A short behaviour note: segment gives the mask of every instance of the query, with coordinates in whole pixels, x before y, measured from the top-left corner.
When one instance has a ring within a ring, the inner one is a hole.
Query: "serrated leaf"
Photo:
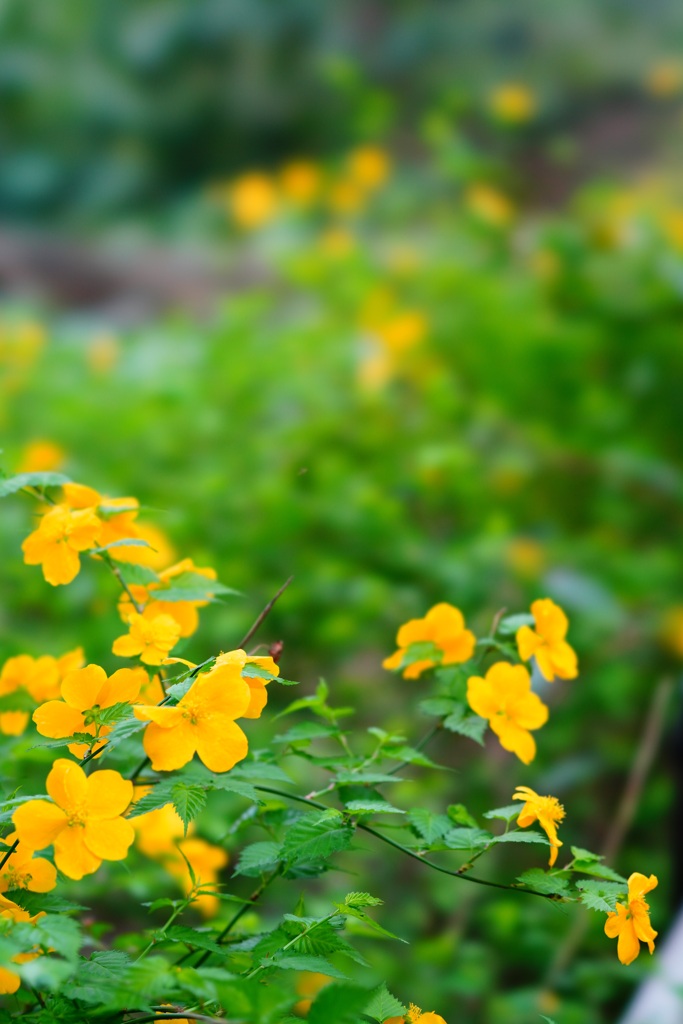
[[[178,602],[182,601],[197,602],[210,602],[220,595],[241,596],[239,592],[222,584],[215,580],[210,579],[198,573],[187,572],[174,577],[169,586],[154,588],[154,598],[167,602]]]
[[[380,813],[405,814],[405,811],[390,804],[383,800],[370,800],[355,799],[345,802],[345,809],[355,814],[371,814]]]
[[[533,868],[524,872],[518,876],[517,881],[539,892],[550,895],[567,896],[570,894],[570,887],[566,878],[559,875],[547,872],[539,868]]]
[[[182,820],[185,827],[185,834],[191,821],[195,819],[207,803],[207,794],[205,789],[202,785],[176,781],[171,789],[171,799],[176,811]]]
[[[226,775],[220,775],[214,776],[211,784],[211,788],[217,790],[234,793],[247,799],[256,804],[262,804],[263,800],[258,794],[255,788],[248,782],[232,778],[230,772],[230,776]]]
[[[596,861],[592,861],[587,864],[577,861],[572,865],[571,870],[578,873],[587,874],[594,877],[621,883],[627,885],[627,880],[617,872],[607,866]]]
[[[438,698],[430,698],[420,701],[418,705],[420,711],[426,714],[441,717],[451,714],[458,703],[451,698],[446,697]]]
[[[347,825],[339,812],[324,811],[307,814],[295,822],[287,831],[282,848],[283,857],[292,865],[309,861],[324,860],[332,854],[348,848],[352,840],[353,830]]]
[[[283,734],[274,736],[273,742],[284,743],[290,743],[326,737],[337,736],[340,734],[339,728],[322,723],[314,722],[299,723]]]
[[[282,954],[276,953],[273,957],[262,957],[259,963],[263,966],[287,970],[305,971],[323,974],[341,980],[347,980],[347,976],[324,957],[303,953],[288,951]]]
[[[271,841],[261,841],[249,845],[242,850],[237,864],[234,871],[234,875],[241,875],[249,877],[256,877],[274,868],[278,863],[281,857],[281,845]]]
[[[362,922],[366,925],[373,931],[386,937],[397,940],[403,943],[407,944],[407,940],[401,938],[380,925],[361,908],[343,903],[335,903],[334,905],[340,913],[345,916],[354,918]]]
[[[70,482],[70,478],[60,473],[41,471],[39,472],[23,473],[4,479],[0,481],[0,498],[4,497],[17,492],[26,487],[43,488],[63,485]]]
[[[309,1024],[357,1024],[358,1017],[363,1011],[368,999],[368,989],[355,985],[332,983],[321,990],[311,1007],[307,1019]]]
[[[570,848],[572,854],[575,859],[586,862],[590,862],[594,861],[598,862],[604,859],[602,856],[580,847],[572,846]]]
[[[488,724],[486,720],[474,714],[466,714],[462,709],[458,709],[446,718],[443,723],[444,727],[453,732],[464,736],[471,739],[481,745],[483,745],[483,740]]]
[[[547,846],[550,845],[546,835],[533,830],[528,829],[526,830],[514,830],[494,837],[495,844],[504,843],[515,843],[538,844]]]
[[[623,884],[604,881],[583,880],[576,883],[576,887],[581,894],[579,898],[582,903],[590,909],[603,913],[614,912],[616,900],[626,895],[627,887]]]
[[[450,821],[458,825],[463,825],[469,827],[478,828],[477,820],[470,814],[465,805],[459,803],[457,804],[452,804],[447,807],[447,814]]]
[[[385,749],[386,755],[394,759],[424,767],[429,767],[444,770],[444,766],[437,764],[421,751],[409,746],[405,745],[404,746],[392,747],[387,746]]]
[[[97,716],[99,723],[105,725],[112,725],[133,717],[133,709],[129,702],[119,702],[104,708],[100,709]]]
[[[511,804],[490,810],[484,813],[483,817],[490,819],[499,819],[508,822],[519,815],[521,811],[521,804]]]
[[[151,550],[155,550],[151,544],[141,538],[123,538],[110,542],[105,545],[89,549],[89,554],[95,554],[102,553],[115,548],[132,546],[149,548]]]
[[[182,926],[172,925],[165,930],[164,935],[165,939],[172,941],[177,941],[193,947],[225,955],[226,949],[215,941],[216,937],[194,929]]]
[[[384,982],[376,991],[366,1006],[364,1012],[370,1017],[382,1024],[386,1020],[391,1017],[404,1016],[408,1009],[395,997],[388,990]]]
[[[354,891],[347,894],[344,899],[344,906],[361,907],[382,905],[384,901],[379,898],[373,896],[368,893]]]
[[[402,777],[396,774],[392,775],[379,772],[354,772],[351,770],[342,770],[337,775],[335,779],[335,784],[340,785],[378,785],[388,783],[394,783],[403,781]]]
[[[291,783],[292,779],[276,764],[269,762],[254,760],[247,760],[239,763],[230,773],[232,778],[244,778],[249,780],[262,781],[270,781]]]
[[[534,627],[535,621],[533,615],[526,613],[522,613],[504,617],[498,624],[498,632],[502,635],[507,636],[516,634],[517,630],[525,625]]]
[[[493,842],[494,838],[490,832],[479,828],[463,827],[449,830],[443,837],[443,841],[448,849],[459,850],[475,850],[483,848]]]
[[[452,822],[448,816],[435,814],[426,809],[419,808],[409,811],[408,816],[409,823],[429,846],[441,838],[452,829]]]
[[[173,787],[178,783],[173,779],[168,779],[156,784],[151,790],[130,806],[127,815],[128,818],[133,818],[160,808],[172,802],[172,793]]]
[[[118,565],[119,572],[121,576],[127,584],[145,586],[150,583],[154,583],[159,582],[160,578],[156,572],[147,566],[141,564],[124,562]]]

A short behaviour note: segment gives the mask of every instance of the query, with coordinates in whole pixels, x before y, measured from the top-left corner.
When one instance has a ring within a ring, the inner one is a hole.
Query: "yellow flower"
[[[317,166],[310,161],[298,160],[287,164],[281,169],[280,180],[283,193],[289,200],[298,205],[303,206],[310,205],[318,195],[321,187],[321,175]]]
[[[191,864],[197,884],[206,887],[215,887],[218,880],[218,872],[228,864],[228,854],[221,848],[213,845],[198,837],[189,836],[181,840],[171,851],[171,856],[164,859],[163,863],[168,872],[178,879],[186,896],[192,891],[193,883],[185,859]],[[220,900],[209,892],[198,895],[191,903],[206,917],[215,916],[220,906]],[[178,851],[182,851],[183,857]]]
[[[19,889],[27,889],[34,892],[48,892],[55,887],[57,878],[55,866],[43,857],[34,857],[33,852],[27,845],[20,843],[0,871],[0,891]],[[3,842],[10,847],[19,837],[15,832],[3,838]]]
[[[124,657],[139,656],[146,665],[161,665],[180,637],[180,627],[174,618],[167,614],[155,615],[153,607],[151,615],[131,613],[128,620],[129,632],[115,640],[112,649],[114,654]]]
[[[295,1004],[294,1011],[298,1016],[306,1016],[310,1009],[314,997],[333,980],[330,976],[317,972],[311,972],[305,971],[298,973],[296,981],[296,990],[298,994],[304,997]]]
[[[467,699],[472,711],[489,720],[489,724],[504,748],[514,753],[527,765],[536,755],[536,745],[530,731],[540,728],[548,720],[548,708],[531,689],[531,679],[528,672],[523,666],[510,664],[506,662],[497,662],[489,668],[484,678],[475,676],[468,680]]]
[[[171,803],[162,807],[130,819],[136,834],[136,845],[144,855],[153,859],[160,859],[174,851],[175,847],[175,840],[184,836],[185,828],[182,820]],[[150,787],[137,787],[135,793],[136,799],[140,799]],[[193,823],[189,823],[188,836],[193,832]]]
[[[235,719],[243,716],[251,701],[251,690],[241,677],[240,665],[235,664],[223,664],[200,676],[175,707],[136,706],[135,713],[139,720],[151,722],[145,731],[143,745],[154,770],[170,771],[183,766],[190,761],[196,752],[207,768],[215,772],[227,771],[246,756],[248,749],[247,739],[240,727],[235,724]]]
[[[370,190],[376,189],[386,181],[389,175],[391,167],[391,162],[387,153],[378,147],[369,145],[360,147],[351,152],[347,159],[349,173],[353,181],[365,189]]]
[[[24,562],[29,565],[41,565],[45,580],[53,585],[68,584],[75,578],[80,569],[79,553],[99,545],[102,532],[102,523],[92,509],[73,510],[64,504],[52,507],[41,518],[38,527],[23,541]]]
[[[146,619],[162,614],[168,615],[176,621],[180,629],[180,637],[190,637],[199,627],[199,619],[197,609],[206,605],[207,601],[163,601],[163,589],[160,590],[160,599],[155,599],[155,592],[167,584],[172,586],[173,579],[185,573],[192,573],[213,580],[217,579],[215,569],[208,567],[197,567],[191,558],[187,558],[159,573],[160,582],[151,582],[145,586],[139,585],[128,586],[133,598],[139,607],[143,607]],[[136,613],[128,593],[123,593],[119,601],[118,610],[124,622],[129,621],[131,615]]]
[[[528,626],[523,626],[517,631],[516,638],[520,656],[525,661],[534,656],[539,670],[546,680],[552,681],[556,678],[573,679],[578,675],[578,663],[576,653],[565,639],[568,628],[568,620],[561,608],[548,598],[535,600],[530,607],[536,626],[534,631]]]
[[[121,816],[129,805],[133,792],[133,785],[114,770],[99,770],[88,777],[79,765],[66,759],[56,759],[46,781],[47,791],[53,802],[40,799],[31,800],[17,808],[12,819],[20,842],[33,850],[53,845],[55,864],[67,877],[77,880],[96,871],[103,860],[124,860],[134,837],[132,825]]]
[[[439,1015],[433,1012],[429,1012],[423,1013],[419,1007],[411,1003],[406,1019],[411,1024],[446,1024],[445,1020]]]
[[[678,62],[670,60],[661,62],[655,65],[648,71],[645,81],[646,90],[653,96],[660,98],[668,98],[676,95],[680,92],[683,85],[683,69]]]
[[[236,664],[243,671],[244,666],[252,664],[275,676],[279,676],[279,668],[272,657],[266,656],[256,657],[247,655],[245,651],[240,649],[222,654],[216,659],[215,666],[230,664]],[[267,695],[266,686],[271,680],[259,677],[242,675],[242,679],[248,686],[250,690],[250,702],[242,717],[255,719],[259,718],[267,702]]]
[[[68,483],[63,486],[63,500],[71,509],[90,509],[96,512],[102,523],[102,527],[99,541],[100,547],[129,539],[139,539],[139,531],[135,522],[139,509],[139,501],[134,497],[110,498],[102,495],[93,488],[78,483]],[[109,554],[113,559],[128,562],[138,562],[140,547],[136,545],[120,545],[110,549]]]
[[[138,696],[142,683],[148,678],[142,669],[120,669],[109,678],[100,666],[92,664],[68,673],[61,686],[61,700],[50,700],[38,707],[32,716],[40,735],[55,738],[69,737],[77,732],[84,732],[94,736],[96,732],[96,725],[92,722],[86,723],[87,712],[110,707],[117,703],[134,701]],[[89,749],[88,744],[79,742],[69,745],[69,750],[77,757],[82,757]],[[107,725],[101,725],[98,740],[104,740],[111,730]]]
[[[490,97],[490,109],[496,118],[507,123],[522,123],[531,119],[536,112],[537,104],[535,96],[526,86],[516,83],[508,83],[497,88]]]
[[[501,192],[486,184],[481,183],[470,186],[465,195],[465,203],[470,212],[479,219],[495,227],[505,227],[511,222],[514,216],[514,207],[508,198]]]
[[[57,444],[48,440],[33,440],[26,445],[17,472],[22,473],[29,473],[41,471],[54,471],[59,469],[63,464],[66,458],[66,452]]]
[[[564,844],[558,839],[556,823],[562,821],[565,816],[565,809],[554,796],[540,796],[527,786],[517,786],[512,799],[525,801],[516,823],[523,829],[537,820],[546,834],[551,845],[549,864],[550,868],[556,863],[559,847]]]
[[[386,348],[395,355],[401,354],[425,339],[428,329],[428,322],[425,316],[421,312],[413,310],[406,310],[375,326],[374,330]]]
[[[0,671],[0,696],[4,696],[20,689],[26,690],[37,703],[59,696],[60,682],[68,672],[82,665],[84,660],[84,650],[80,647],[57,658],[47,655],[35,658],[29,655],[19,655],[7,660]]]
[[[464,619],[459,609],[447,603],[439,603],[431,608],[424,618],[410,620],[401,626],[397,635],[398,650],[382,662],[385,669],[398,669],[409,654],[409,648],[413,643],[431,642],[437,650],[436,657],[424,657],[409,664],[403,669],[403,677],[408,678],[418,678],[423,671],[438,664],[447,665],[465,662],[471,658],[475,648],[476,638],[472,632],[464,628]]]
[[[649,906],[643,897],[657,886],[659,880],[653,875],[647,877],[637,871],[628,878],[628,900],[626,905],[616,902],[616,911],[608,914],[604,929],[607,936],[611,938],[618,937],[617,955],[621,963],[627,965],[634,961],[640,953],[640,941],[647,943],[651,955],[654,951],[654,941],[658,933],[652,929],[649,916]]]
[[[40,917],[44,916],[44,912],[40,912],[33,917],[25,910],[0,894],[0,917],[20,923],[34,924]],[[6,967],[0,967],[0,994],[11,994],[17,991],[20,985],[20,975]],[[40,952],[29,952],[12,956],[12,963],[23,963],[31,960],[38,956]]]
[[[263,173],[253,172],[244,175],[233,182],[229,189],[229,202],[233,218],[240,227],[247,229],[257,228],[274,218],[277,208],[277,196],[275,188],[269,177]]]
[[[11,736],[18,736],[23,734],[28,724],[29,719],[29,715],[27,711],[17,710],[0,712],[0,734]]]

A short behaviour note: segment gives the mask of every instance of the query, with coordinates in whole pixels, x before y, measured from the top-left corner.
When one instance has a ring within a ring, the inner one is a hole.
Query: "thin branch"
[[[19,839],[16,839],[14,842],[4,855],[0,861],[0,871],[9,859],[19,846]]]
[[[143,606],[136,601],[118,566],[116,566],[108,552],[100,552],[102,559],[108,566],[129,599],[133,607],[138,614],[142,614],[143,610]]]
[[[280,588],[274,596],[263,609],[243,638],[239,641],[238,648],[243,649],[268,615],[277,601],[280,597],[293,581],[294,577],[292,574]]]
[[[249,902],[244,904],[233,916],[220,933],[215,940],[218,945],[222,944],[234,926],[248,910],[252,908],[254,904],[258,902],[263,893],[281,872],[281,868],[276,868],[262,883],[249,898]],[[211,950],[205,950],[193,967],[199,967],[203,965],[210,956],[212,952]],[[185,954],[176,964],[176,966],[184,961],[190,954]]]

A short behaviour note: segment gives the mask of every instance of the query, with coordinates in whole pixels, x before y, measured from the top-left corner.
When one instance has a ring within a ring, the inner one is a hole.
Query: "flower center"
[[[67,824],[70,828],[75,826],[82,827],[86,825],[86,817],[84,809],[80,808],[68,814],[67,820]]]
[[[197,701],[191,700],[183,703],[183,718],[190,721],[191,724],[196,725],[201,715],[201,704]]]

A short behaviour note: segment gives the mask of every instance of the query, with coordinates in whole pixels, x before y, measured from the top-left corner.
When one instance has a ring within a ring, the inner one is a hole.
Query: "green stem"
[[[303,938],[317,928],[326,923],[338,915],[340,911],[336,910],[324,918],[311,924],[282,947],[276,952],[282,953],[289,949]],[[246,980],[249,980],[255,976],[261,971],[277,965],[276,963],[258,964],[250,973],[246,975]]]
[[[0,869],[2,869],[6,863],[19,846],[19,839],[16,839],[14,842],[4,855],[0,861]]]
[[[215,940],[217,944],[222,944],[234,926],[242,917],[260,898],[265,891],[280,873],[281,869],[279,867],[269,875],[254,892],[249,898],[249,902],[244,904],[232,917]],[[212,950],[206,950],[202,954],[194,966],[198,967],[202,966],[211,955]],[[181,963],[187,958],[188,953],[176,963]]]

